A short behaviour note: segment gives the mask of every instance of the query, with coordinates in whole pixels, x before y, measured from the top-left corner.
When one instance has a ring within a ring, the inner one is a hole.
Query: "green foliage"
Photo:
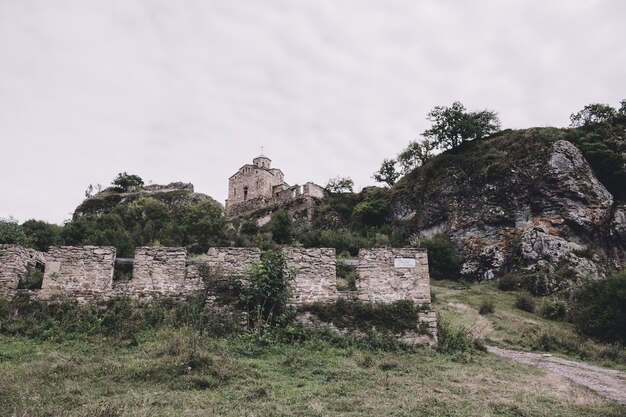
[[[373,328],[380,332],[390,332],[396,335],[411,330],[418,331],[418,313],[425,310],[429,306],[419,306],[409,300],[396,301],[390,304],[350,302],[341,299],[333,303],[318,303],[302,306],[300,310],[314,313],[322,322],[332,323],[339,328],[346,329],[367,331]]]
[[[491,299],[486,299],[481,302],[481,304],[479,308],[479,314],[484,315],[494,313],[495,309],[495,305],[493,300]]]
[[[139,176],[123,172],[118,174],[116,178],[112,182],[112,189],[117,192],[125,192],[129,190],[134,187],[140,187],[144,185],[144,181]]]
[[[287,211],[283,209],[279,209],[272,213],[272,217],[270,223],[270,230],[272,234],[272,238],[276,243],[281,244],[287,244],[292,242],[292,238],[293,228],[291,216]]]
[[[601,124],[613,121],[618,115],[618,112],[612,107],[606,104],[592,103],[594,104],[587,105],[579,112],[571,114],[570,119],[571,122],[570,127],[580,127]]]
[[[613,195],[622,200],[626,199],[626,189],[623,185],[626,181],[626,139],[625,135],[626,125],[626,111],[625,106],[626,100],[622,100],[621,108],[617,110],[608,105],[595,103],[587,106],[579,112],[571,115],[572,127],[578,128],[573,131],[570,139],[581,151],[593,169],[598,178]]]
[[[531,295],[525,293],[517,296],[515,302],[515,307],[521,310],[526,312],[533,313],[535,309],[535,301]]]
[[[382,189],[374,187],[371,187],[363,190],[363,200],[355,205],[352,214],[351,218],[354,225],[359,228],[365,228],[369,226],[379,226],[385,223],[390,213],[390,207],[386,191]]]
[[[512,291],[524,288],[523,283],[523,278],[519,274],[513,273],[509,273],[504,275],[497,280],[497,286],[499,290],[506,291]]]
[[[338,177],[332,178],[328,181],[325,187],[326,191],[330,193],[354,193],[354,181],[350,177],[346,177],[336,176]]]
[[[405,175],[414,169],[424,164],[433,156],[432,152],[435,148],[435,143],[428,140],[427,138],[419,142],[417,141],[410,141],[408,146],[398,154],[397,161],[401,167],[401,171],[402,175]]]
[[[254,328],[260,335],[269,327],[283,320],[287,305],[287,301],[290,295],[290,283],[295,277],[295,271],[287,270],[285,258],[281,252],[266,251],[261,254],[261,260],[254,263],[248,274],[243,278],[241,283],[237,282],[237,290],[239,294],[238,307],[247,312],[249,320],[249,327]]]
[[[21,226],[26,236],[26,246],[30,247],[39,251],[47,251],[50,246],[57,246],[62,244],[61,233],[62,228],[58,225],[32,219],[24,222]]]
[[[19,281],[18,285],[18,289],[27,289],[32,290],[37,289],[41,289],[44,275],[43,264],[41,267],[33,266],[28,266],[26,275]]]
[[[396,160],[390,159],[384,159],[378,171],[373,174],[373,178],[376,182],[383,183],[391,187],[401,175],[396,169]]]
[[[24,231],[20,226],[17,220],[11,217],[7,219],[0,219],[0,244],[16,244],[24,246],[27,241],[27,237]]]
[[[572,321],[578,332],[584,335],[593,337],[597,339],[611,342],[616,340],[626,344],[626,270],[612,274],[605,279],[587,281],[575,291],[570,313]]]
[[[467,354],[472,355],[485,350],[485,347],[478,341],[473,339],[464,327],[455,327],[447,320],[440,317],[437,323],[438,347],[438,351],[443,353],[459,355],[460,354]],[[464,361],[465,357],[463,356],[459,356],[460,361]]]
[[[80,305],[73,301],[46,303],[31,300],[27,297],[19,297],[11,301],[0,300],[0,334],[15,336],[24,336],[41,340],[63,341],[70,340],[82,340],[89,337],[106,337],[125,344],[136,344],[136,337],[142,331],[164,327],[171,328],[187,327],[200,334],[208,333],[217,336],[238,333],[238,327],[232,317],[207,310],[204,298],[198,297],[180,301],[165,300],[152,302],[148,305],[140,307],[127,300],[112,301],[106,307],[91,305]]]
[[[485,110],[478,112],[467,112],[463,104],[459,102],[454,102],[451,107],[437,106],[428,114],[427,119],[433,123],[432,127],[421,133],[424,137],[432,141],[433,144],[444,149],[453,149],[465,142],[470,140],[479,139],[497,132],[500,128],[500,122],[496,112]]]
[[[64,243],[70,245],[86,245],[115,246],[120,257],[133,257],[135,247],[144,246],[183,246],[188,248],[191,253],[204,253],[212,246],[219,246],[227,243],[226,220],[223,210],[216,202],[204,200],[171,209],[164,203],[153,198],[140,198],[127,205],[119,204],[114,206],[112,210],[98,215],[85,214],[72,221],[65,224],[60,234]]]
[[[567,305],[564,301],[547,299],[543,303],[541,307],[541,316],[549,320],[560,321],[564,320],[566,316],[567,312]]]
[[[455,279],[459,276],[460,270],[460,264],[455,252],[454,247],[450,239],[446,236],[442,234],[438,234],[428,238],[419,238],[414,240],[413,245],[419,248],[423,248],[428,251],[429,267],[429,271],[431,279]]]

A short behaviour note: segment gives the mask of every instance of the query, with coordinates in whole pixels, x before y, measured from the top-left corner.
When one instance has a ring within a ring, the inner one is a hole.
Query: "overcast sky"
[[[192,182],[196,190],[222,201],[227,197],[227,177],[260,153],[261,146],[291,184],[313,181],[324,186],[329,178],[339,175],[353,177],[358,187],[373,184],[371,176],[384,157],[393,157],[429,125],[425,117],[432,107],[460,101],[470,110],[497,110],[504,128],[569,125],[569,114],[594,101],[616,106],[626,95],[626,0],[492,0],[488,1],[416,0],[264,0],[183,1],[0,0],[0,218],[12,215],[21,222],[33,218],[59,223],[69,218],[90,183],[108,185],[121,170],[140,175],[147,183]]]

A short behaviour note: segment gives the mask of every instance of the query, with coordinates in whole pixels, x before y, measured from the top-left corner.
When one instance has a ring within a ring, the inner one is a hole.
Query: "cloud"
[[[626,61],[622,43],[626,30],[622,22],[626,6],[622,1],[453,1],[347,0],[339,2],[299,1],[115,1],[88,2],[0,1],[0,207],[0,217],[12,214],[22,220],[33,217],[58,222],[68,218],[89,183],[109,183],[119,171],[129,171],[160,184],[178,180],[194,182],[196,189],[223,201],[229,176],[259,153],[261,145],[291,183],[323,182],[336,175],[350,176],[361,186],[373,183],[370,176],[384,158],[393,156],[428,126],[424,116],[432,107],[460,100],[471,110],[487,108],[499,111],[504,127],[567,126],[569,114],[592,102],[618,103],[626,89],[622,70]]]

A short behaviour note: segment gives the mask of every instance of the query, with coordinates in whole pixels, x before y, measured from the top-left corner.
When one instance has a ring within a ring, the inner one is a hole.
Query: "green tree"
[[[392,159],[384,159],[379,170],[374,173],[372,178],[377,182],[386,184],[391,187],[396,181],[399,178],[400,174],[396,169],[396,161]]]
[[[27,242],[27,237],[24,231],[16,219],[10,217],[7,219],[0,219],[0,244],[15,244],[25,246]]]
[[[270,223],[270,230],[272,234],[272,238],[276,243],[280,244],[284,244],[291,243],[293,230],[292,220],[290,215],[287,211],[283,209],[279,209],[272,213],[272,217]]]
[[[21,226],[26,236],[28,246],[40,251],[47,251],[50,246],[56,246],[62,244],[61,233],[61,227],[55,224],[51,224],[44,221],[40,221],[32,219],[25,222]]]
[[[577,289],[574,294],[571,310],[572,321],[577,331],[584,335],[611,342],[616,341],[626,343],[626,271],[622,271],[600,280],[589,280]]]
[[[594,104],[587,105],[580,111],[570,115],[571,127],[580,127],[610,122],[614,120],[619,112],[609,105],[597,103],[592,103]],[[621,105],[624,106],[624,100]]]
[[[420,142],[416,141],[410,141],[408,146],[398,155],[397,160],[401,167],[402,175],[405,175],[417,167],[422,165],[432,157],[432,152],[435,148],[435,144],[429,140],[426,139]]]
[[[128,191],[132,187],[140,187],[144,185],[144,182],[141,177],[131,174],[126,173],[128,172],[124,172],[118,174],[116,178],[112,182],[112,190],[119,192],[124,192]]]
[[[274,324],[285,312],[290,294],[290,283],[295,277],[295,271],[287,270],[285,258],[281,252],[266,251],[261,254],[260,261],[254,263],[248,274],[243,278],[243,282],[234,284],[240,295],[238,303],[240,307],[248,311],[249,327],[256,329],[258,333],[262,334],[263,330]]]
[[[327,192],[334,193],[352,193],[353,191],[354,184],[353,180],[349,177],[343,177],[337,176],[337,177],[330,179],[325,187]]]
[[[459,102],[454,102],[451,107],[437,106],[427,114],[427,119],[433,123],[431,127],[423,132],[423,135],[426,139],[431,140],[434,145],[443,149],[452,149],[457,147],[464,142],[484,137],[499,131],[501,125],[496,112],[485,110],[477,112],[467,112],[463,104]]]
[[[226,220],[223,209],[215,202],[209,200],[205,200],[194,204],[182,206],[175,212],[173,220],[170,224],[169,229],[171,232],[170,238],[179,241],[181,245],[189,248],[190,252],[195,253],[203,253],[207,251],[209,247],[222,245],[227,243]]]

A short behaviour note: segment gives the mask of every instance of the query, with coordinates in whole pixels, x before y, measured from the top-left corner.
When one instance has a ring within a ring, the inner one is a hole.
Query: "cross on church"
[[[264,146],[261,146],[261,155],[264,155]]]

